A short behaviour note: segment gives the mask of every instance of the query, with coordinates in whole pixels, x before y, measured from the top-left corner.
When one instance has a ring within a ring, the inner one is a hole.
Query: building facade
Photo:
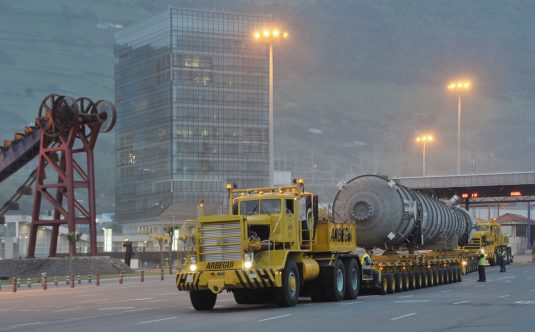
[[[126,233],[155,233],[162,213],[173,205],[190,209],[203,199],[209,205],[222,207],[225,197],[224,188],[226,183],[235,183],[241,187],[265,186],[269,181],[269,163],[268,46],[251,39],[253,31],[268,23],[268,18],[261,16],[170,8],[163,13],[137,25],[123,29],[116,34],[115,49],[116,104],[118,112],[116,131],[117,168],[116,185],[116,215]]]

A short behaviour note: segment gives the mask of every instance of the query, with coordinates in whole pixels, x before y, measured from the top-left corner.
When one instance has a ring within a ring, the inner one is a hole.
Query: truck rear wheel
[[[391,294],[396,292],[396,282],[393,274],[389,273],[385,275],[388,285],[388,291],[387,293]]]
[[[409,288],[410,290],[417,289],[416,277],[416,273],[414,271],[410,271],[409,273],[408,271],[409,284]]]
[[[386,274],[383,274],[381,280],[381,286],[380,293],[381,295],[385,295],[385,294],[389,293],[389,279],[388,279]]]
[[[217,299],[217,295],[213,293],[209,290],[198,290],[196,291],[190,291],[190,298],[192,305],[195,309],[199,311],[203,311],[212,310],[214,307]]]
[[[360,269],[357,262],[354,258],[349,259],[344,262],[344,267],[346,274],[345,296],[343,297],[346,299],[355,299],[358,297],[360,286]]]
[[[298,300],[299,294],[300,283],[299,272],[296,264],[292,261],[288,261],[283,271],[282,280],[282,287],[276,289],[275,298],[277,305],[283,307],[291,307],[296,305]]]
[[[341,260],[337,259],[334,264],[332,271],[326,278],[326,288],[324,288],[324,296],[327,301],[341,301],[344,297],[346,285],[345,278],[346,275],[344,265]]]

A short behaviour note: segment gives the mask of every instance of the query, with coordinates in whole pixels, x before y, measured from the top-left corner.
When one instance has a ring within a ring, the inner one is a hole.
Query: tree
[[[160,251],[160,270],[163,271],[163,245],[168,242],[168,237],[167,235],[163,235],[155,234],[157,235],[152,235],[151,238],[157,241],[159,245]]]
[[[80,232],[76,231],[72,232],[69,232],[66,236],[69,242],[69,255],[71,256],[76,254],[76,246],[77,242],[81,239],[82,234]]]
[[[179,225],[171,224],[167,224],[169,225],[164,226],[163,231],[168,235],[169,241],[169,274],[172,274],[173,263],[172,254],[172,246],[174,238],[175,230],[181,229]]]

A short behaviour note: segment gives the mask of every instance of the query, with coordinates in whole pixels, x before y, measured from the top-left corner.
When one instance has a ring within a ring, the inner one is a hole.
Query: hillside
[[[0,0],[0,115],[0,133],[5,139],[34,119],[41,99],[50,92],[101,99],[113,99],[113,36],[118,26],[126,26],[162,11],[169,3],[181,7],[270,14],[289,29],[291,39],[276,46],[275,144],[278,167],[294,169],[294,175],[309,178],[324,195],[332,196],[335,182],[366,172],[406,176],[420,174],[421,150],[412,140],[419,130],[432,130],[438,140],[428,148],[428,174],[447,174],[455,172],[456,138],[456,98],[444,89],[448,80],[457,76],[472,77],[476,88],[463,99],[463,171],[474,172],[532,170],[535,158],[531,152],[535,146],[535,114],[531,111],[535,105],[535,68],[533,64],[535,23],[529,15],[535,11],[535,3],[528,1],[490,1],[434,0],[394,1],[378,0],[356,1],[270,1],[266,0],[186,1],[102,0],[98,1],[64,0],[47,1],[29,0]],[[114,156],[113,152],[114,134],[103,135],[97,147],[99,211],[113,210]],[[12,187],[21,182],[21,174],[1,184],[0,202],[4,200]]]

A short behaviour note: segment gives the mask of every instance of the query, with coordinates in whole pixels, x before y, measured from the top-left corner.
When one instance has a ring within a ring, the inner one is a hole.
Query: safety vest
[[[480,259],[479,257],[479,263],[477,263],[481,266],[488,266],[490,265],[484,254]]]
[[[505,259],[507,255],[507,254],[505,250],[501,252],[500,255],[501,257]]]
[[[370,266],[374,263],[373,262],[370,256],[366,253],[364,253],[361,259],[361,266]]]

